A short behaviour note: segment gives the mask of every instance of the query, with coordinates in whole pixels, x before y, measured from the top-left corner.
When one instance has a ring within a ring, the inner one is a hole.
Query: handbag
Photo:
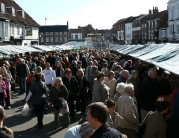
[[[62,104],[61,100],[54,100],[54,104],[53,102],[55,108],[57,109],[62,108]]]

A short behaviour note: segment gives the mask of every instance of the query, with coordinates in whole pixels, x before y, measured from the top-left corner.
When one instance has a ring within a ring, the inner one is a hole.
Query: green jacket
[[[63,97],[66,101],[69,95],[67,88],[63,85],[59,87],[61,88],[59,90],[55,88],[55,86],[52,87],[50,91],[50,101],[52,102],[56,100],[58,100],[59,97]]]

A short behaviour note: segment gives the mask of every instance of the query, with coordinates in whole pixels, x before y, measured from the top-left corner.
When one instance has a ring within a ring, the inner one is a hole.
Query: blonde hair
[[[78,69],[77,73],[77,77],[80,70],[81,71],[83,75],[81,76],[84,76],[84,72],[83,69]]]
[[[53,85],[53,86],[57,86],[56,85],[59,81],[62,86],[63,84],[63,82],[61,77],[57,77],[54,82]]]
[[[36,73],[41,73],[42,71],[42,67],[38,66],[36,69]]]
[[[2,66],[0,72],[1,70],[1,75],[2,73],[2,69],[4,69],[4,70],[7,75],[7,70],[5,66]]]

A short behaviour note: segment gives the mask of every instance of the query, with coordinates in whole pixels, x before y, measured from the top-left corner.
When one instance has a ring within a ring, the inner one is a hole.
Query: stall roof
[[[164,69],[165,69],[176,74],[179,74],[179,44],[175,44],[168,43],[164,44],[159,44],[141,45],[119,45],[113,46],[108,49],[113,50],[114,50],[122,54],[128,55],[141,60],[146,61]]]

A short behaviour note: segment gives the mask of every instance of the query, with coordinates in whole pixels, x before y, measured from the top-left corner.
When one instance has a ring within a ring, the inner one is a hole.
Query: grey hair
[[[109,71],[108,73],[108,77],[111,77],[109,76],[116,74],[112,71]]]
[[[77,61],[75,60],[73,60],[72,63],[73,65],[77,65]]]
[[[128,93],[129,94],[132,90],[133,92],[134,88],[133,84],[126,84],[125,88],[124,89],[124,93]]]
[[[120,73],[121,76],[124,76],[125,74],[129,74],[129,71],[127,70],[122,70]]]
[[[153,72],[157,70],[154,68],[150,68],[148,72],[148,76],[151,76],[149,75]]]
[[[116,91],[120,93],[120,92],[124,92],[124,88],[126,87],[126,84],[122,82],[120,83],[118,83],[116,87]]]

